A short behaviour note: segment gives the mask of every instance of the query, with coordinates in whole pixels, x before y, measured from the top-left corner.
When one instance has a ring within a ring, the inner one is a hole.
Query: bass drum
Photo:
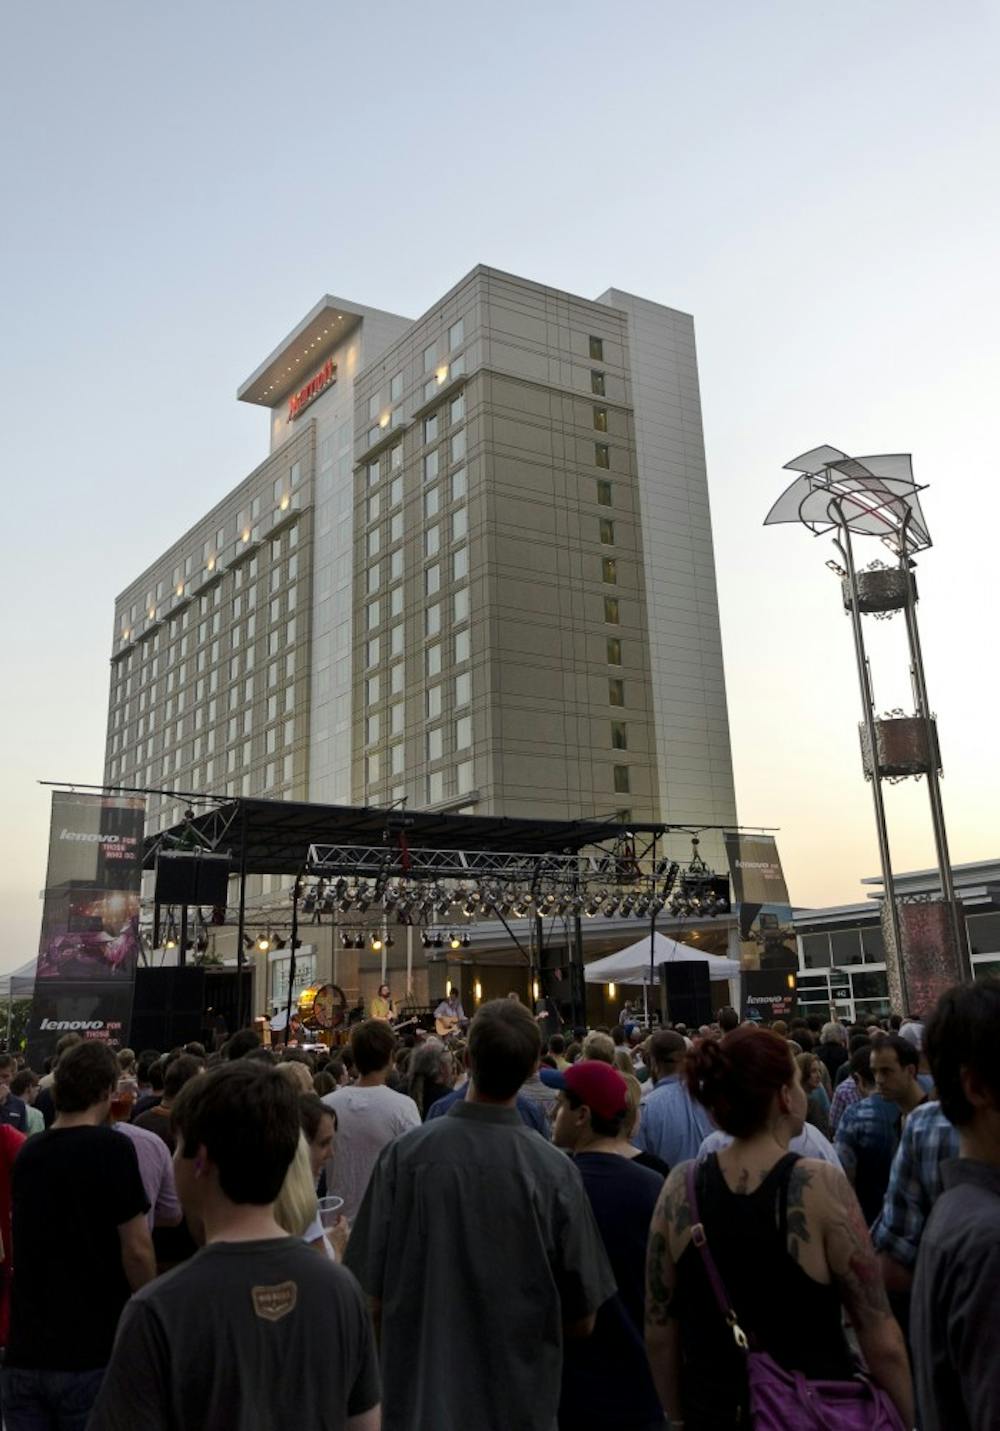
[[[330,1032],[340,1027],[346,1020],[346,999],[342,990],[335,984],[330,983],[311,987],[303,991],[298,1000],[299,1013],[306,1027]]]

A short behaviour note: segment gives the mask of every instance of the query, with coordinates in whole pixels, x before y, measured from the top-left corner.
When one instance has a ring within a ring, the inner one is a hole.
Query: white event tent
[[[650,938],[645,937],[630,946],[587,964],[584,971],[585,981],[589,983],[649,984],[651,959]],[[655,981],[658,976],[655,971],[665,963],[695,961],[707,964],[710,980],[736,980],[740,973],[740,962],[723,956],[710,954],[691,945],[681,943],[657,932],[653,937],[652,961]]]

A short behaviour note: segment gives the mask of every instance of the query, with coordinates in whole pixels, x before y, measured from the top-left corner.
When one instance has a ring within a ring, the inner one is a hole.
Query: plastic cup
[[[328,1230],[334,1227],[344,1202],[342,1197],[332,1195],[318,1199],[318,1214],[324,1230]]]

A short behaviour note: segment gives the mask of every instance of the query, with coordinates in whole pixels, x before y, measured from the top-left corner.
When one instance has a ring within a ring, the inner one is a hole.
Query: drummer
[[[370,1001],[369,1010],[369,1017],[392,1023],[396,1015],[396,1008],[392,997],[389,984],[384,983],[379,986],[376,996]]]

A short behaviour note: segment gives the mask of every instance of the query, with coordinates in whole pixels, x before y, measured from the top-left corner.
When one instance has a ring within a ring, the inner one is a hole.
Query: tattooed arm
[[[645,1340],[652,1376],[662,1405],[671,1421],[679,1421],[683,1415],[679,1391],[680,1369],[679,1325],[672,1310],[676,1283],[676,1240],[690,1225],[685,1188],[685,1164],[673,1169],[665,1184],[652,1218],[647,1253],[645,1316]]]
[[[909,1363],[902,1333],[890,1310],[881,1270],[856,1196],[842,1173],[830,1165],[817,1166],[816,1189],[824,1223],[824,1246],[831,1276],[838,1287],[872,1378],[890,1394],[907,1426],[914,1425],[914,1410]]]

